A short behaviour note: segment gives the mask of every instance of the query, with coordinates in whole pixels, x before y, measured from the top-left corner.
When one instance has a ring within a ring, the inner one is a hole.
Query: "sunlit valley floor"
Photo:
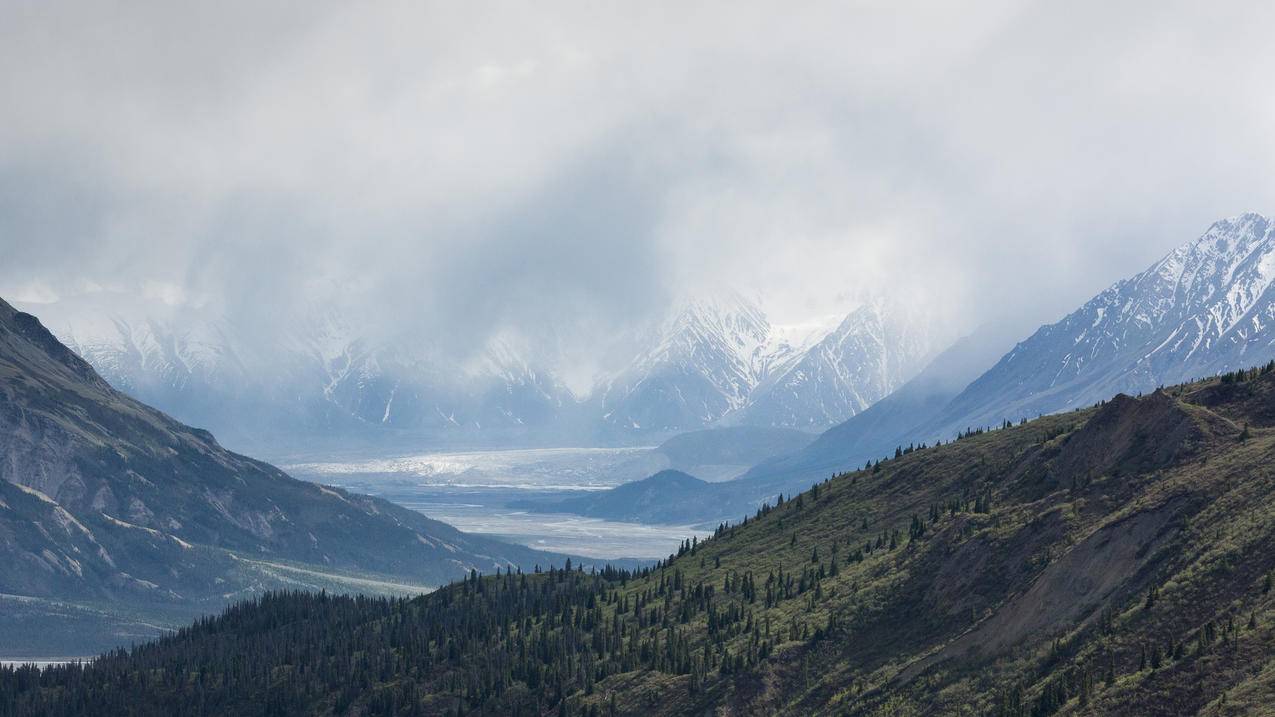
[[[604,559],[659,559],[676,552],[682,540],[711,534],[712,526],[619,522],[564,513],[534,512],[517,505],[539,499],[545,501],[604,490],[645,476],[659,466],[649,447],[628,448],[579,448],[458,451],[357,458],[344,455],[338,460],[325,460],[312,456],[310,460],[280,466],[295,477],[380,497],[440,520],[466,532],[487,535],[546,551]]]

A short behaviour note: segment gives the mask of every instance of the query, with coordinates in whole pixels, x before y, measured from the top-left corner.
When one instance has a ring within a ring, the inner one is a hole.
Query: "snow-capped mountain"
[[[934,353],[933,332],[924,320],[878,300],[854,309],[835,329],[786,365],[763,379],[754,391],[747,407],[735,420],[739,423],[809,429],[823,429],[841,422],[864,410],[889,394],[921,370]]]
[[[416,337],[372,338],[361,333],[357,324],[332,311],[301,318],[267,339],[242,335],[213,313],[98,294],[83,302],[60,302],[39,307],[60,339],[93,365],[110,383],[182,420],[216,430],[234,444],[244,444],[259,436],[352,436],[389,431],[440,434],[553,427],[578,407],[570,391],[548,372],[537,369],[503,339],[496,339],[464,364],[442,356],[427,339]]]
[[[541,443],[596,440],[626,440],[632,434],[664,434],[721,425],[749,425],[817,430],[844,420],[884,396],[920,369],[933,346],[923,322],[878,302],[866,304],[848,315],[794,325],[773,325],[757,304],[733,293],[690,298],[639,343],[646,346],[625,368],[600,383],[588,399],[577,397],[559,376],[534,359],[536,353],[515,335],[501,334],[489,339],[477,353],[458,360],[429,337],[371,331],[360,322],[331,310],[271,323],[267,330],[236,327],[211,310],[100,292],[37,307],[55,334],[116,386],[186,422],[213,429],[231,445],[260,452],[299,449],[320,438],[332,446],[347,441],[399,439],[439,443],[480,444],[486,441]]]
[[[660,327],[650,339],[651,348],[635,358],[625,370],[607,381],[601,392],[604,421],[622,428],[661,431],[687,430],[706,426],[724,415],[745,405],[754,387],[773,362],[767,345],[771,329],[763,313],[753,304],[736,295],[721,297],[698,297],[690,300]]]
[[[1275,223],[1262,215],[1250,213],[1215,223],[1200,237],[1181,246],[1142,273],[1116,283],[1059,322],[1044,327],[1019,344],[950,403],[931,430],[943,434],[963,427],[990,424],[1088,405],[1120,392],[1133,393],[1268,361],[1275,357]]]
[[[708,299],[698,298],[687,301],[658,331],[652,349],[637,357],[625,371],[608,381],[602,391],[605,421],[615,426],[654,431],[692,430],[716,423],[814,429],[825,428],[845,419],[886,395],[917,372],[931,354],[931,343],[921,323],[899,311],[892,315],[880,301],[863,305],[832,327],[816,324],[799,327],[774,326],[755,304],[737,295]]]

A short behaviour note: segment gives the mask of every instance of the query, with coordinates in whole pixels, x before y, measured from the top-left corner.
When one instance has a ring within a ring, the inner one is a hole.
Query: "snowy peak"
[[[401,335],[388,337],[368,334],[364,324],[333,310],[317,311],[280,323],[286,328],[264,337],[237,332],[212,311],[160,305],[131,297],[102,294],[45,305],[37,309],[50,318],[51,329],[113,384],[185,421],[211,427],[236,443],[274,432],[303,438],[312,435],[351,436],[370,429],[442,431],[496,429],[523,430],[527,425],[554,426],[561,411],[574,405],[570,392],[548,372],[540,370],[506,338],[494,338],[473,360],[462,363],[444,358],[429,337]]]
[[[718,385],[731,396],[742,397],[752,388],[754,367],[770,335],[770,326],[765,316],[756,305],[735,294],[722,297],[697,297],[688,301],[661,329],[659,341],[653,350],[638,360],[638,365],[653,366],[670,363],[692,363],[708,369],[720,380]]]
[[[608,381],[602,392],[603,418],[608,424],[627,429],[666,431],[697,429],[744,405],[759,380],[758,374],[768,363],[765,352],[770,334],[770,324],[759,308],[736,293],[718,297],[694,297],[687,300],[658,328],[650,343],[653,347],[635,358],[626,369]]]
[[[653,350],[637,358],[624,373],[610,382],[604,395],[606,420],[616,426],[657,431],[692,430],[716,423],[821,429],[841,421],[875,402],[916,373],[932,351],[928,331],[912,316],[876,301],[858,308],[830,329],[827,321],[794,326],[773,326],[757,306],[736,297],[726,300],[689,302],[664,325]],[[914,322],[911,326],[895,326],[898,320]]]
[[[922,317],[881,301],[872,301],[854,310],[833,330],[760,384],[747,409],[736,421],[751,424],[814,429],[822,429],[848,419],[883,398],[916,374],[934,353],[933,330]]]
[[[945,412],[945,431],[968,424],[981,425],[1092,404],[1120,392],[1134,393],[1271,360],[1275,353],[1275,224],[1260,214],[1249,213],[1214,223],[1203,235],[1178,247],[1145,271],[1118,282],[1057,323],[1045,326],[1002,358],[999,363],[967,388]]]

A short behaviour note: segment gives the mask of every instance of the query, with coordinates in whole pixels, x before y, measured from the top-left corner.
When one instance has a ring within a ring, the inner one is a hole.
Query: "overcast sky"
[[[731,287],[761,295],[773,317],[785,323],[839,310],[870,293],[899,296],[971,326],[1012,313],[1038,323],[1055,319],[1118,278],[1134,273],[1223,217],[1246,211],[1275,212],[1275,6],[1269,3],[1081,2],[596,3],[84,3],[7,0],[0,16],[0,296],[45,300],[107,288],[217,306],[233,318],[268,325],[288,307],[338,304],[431,330],[460,347],[496,332],[528,326],[582,356],[613,330],[655,316],[687,289]]]

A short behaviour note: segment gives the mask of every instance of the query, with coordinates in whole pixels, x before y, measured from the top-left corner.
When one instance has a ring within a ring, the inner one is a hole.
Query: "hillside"
[[[543,502],[532,505],[518,504],[514,505],[544,512],[573,513],[590,517],[626,522],[640,522],[653,513],[660,515],[666,524],[680,524],[697,521],[701,515],[697,504],[713,497],[712,485],[686,473],[675,470],[663,470],[647,478],[623,484],[613,489],[595,492],[551,502]]]
[[[158,634],[159,626],[187,622],[192,616],[271,587],[306,586],[340,589],[385,587],[392,592],[418,592],[478,569],[544,563],[563,558],[460,532],[447,525],[385,501],[293,479],[273,466],[224,450],[208,432],[186,426],[114,390],[92,368],[47,332],[37,319],[0,301],[0,561],[0,627],[8,639],[0,646],[5,653],[48,654],[49,648],[96,649]],[[70,610],[89,622],[89,627],[56,617]]]
[[[637,573],[566,571],[469,579],[413,600],[366,600],[308,595],[277,595],[243,605],[165,640],[106,657],[87,667],[0,672],[0,714],[79,714],[85,701],[122,714],[166,714],[183,711],[222,714],[849,714],[854,715],[1269,714],[1275,683],[1275,366],[1253,371],[1133,397],[1121,395],[1099,406],[974,435],[840,475],[684,549],[656,568]]]

